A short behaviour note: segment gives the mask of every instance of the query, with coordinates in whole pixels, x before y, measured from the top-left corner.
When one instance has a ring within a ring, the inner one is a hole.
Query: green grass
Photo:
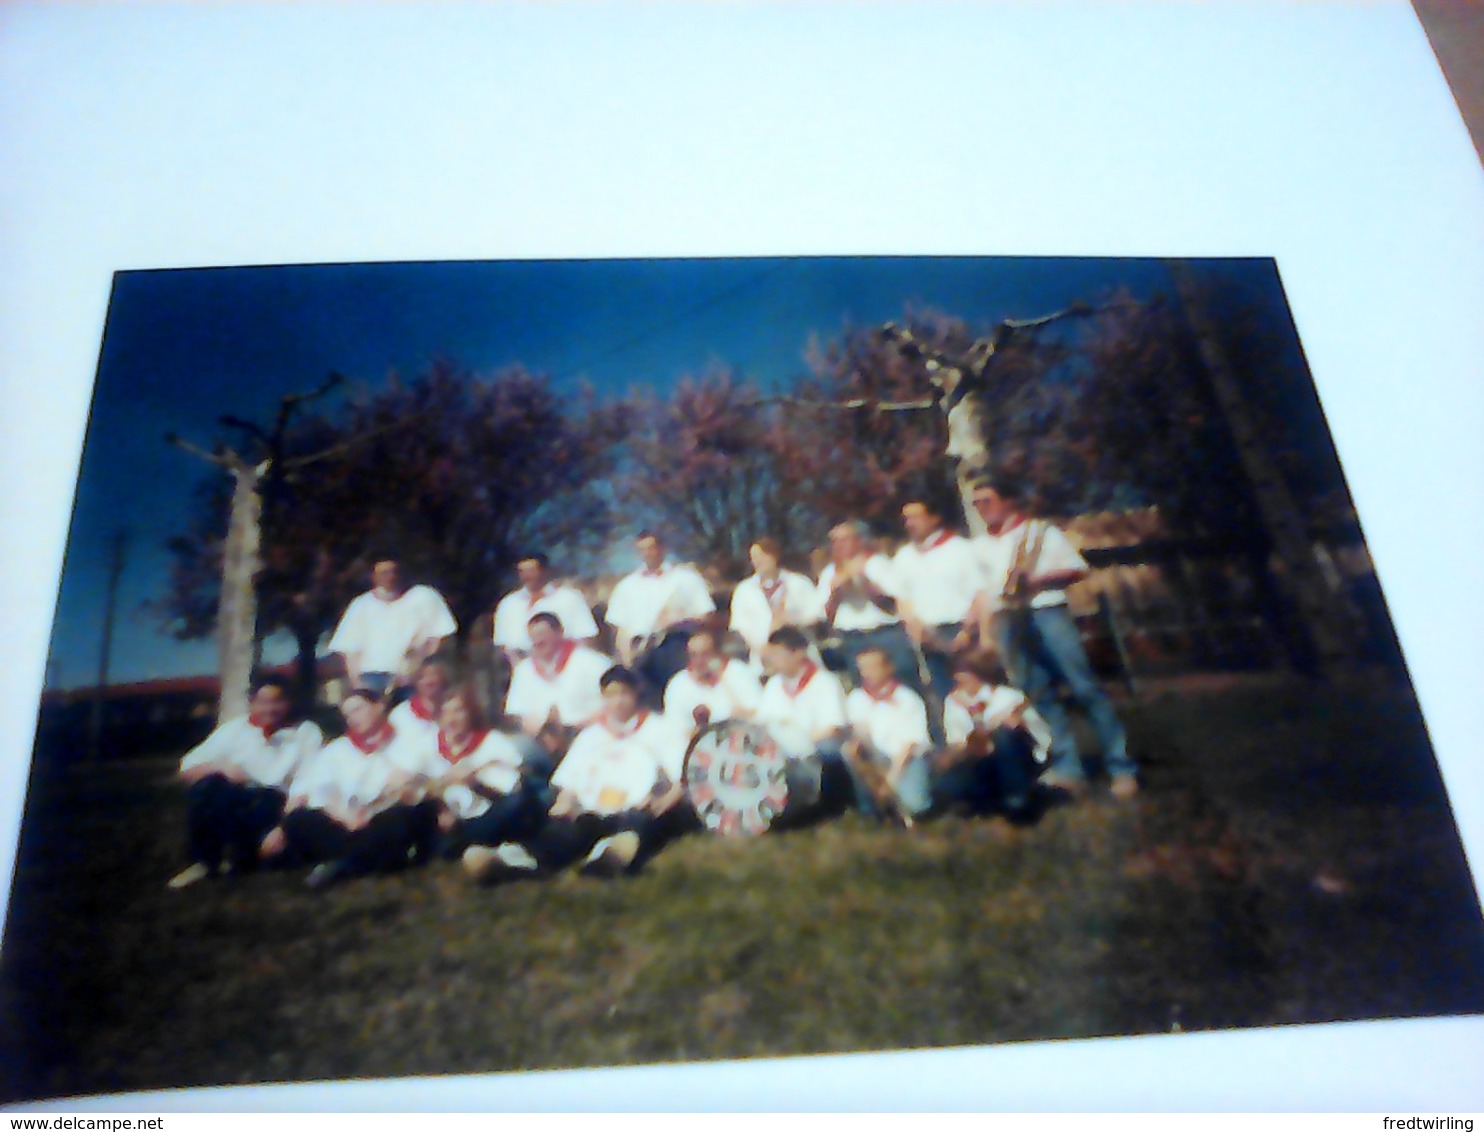
[[[960,1044],[1484,1011],[1484,926],[1411,694],[1376,676],[1317,688],[1266,678],[1200,691],[1153,693],[1122,706],[1148,787],[1131,806],[1096,796],[1018,830],[997,819],[945,819],[906,833],[851,818],[746,842],[694,836],[670,846],[639,876],[615,883],[564,877],[479,891],[446,864],[311,894],[296,875],[266,873],[168,893],[163,883],[178,867],[184,803],[167,758],[34,777],[0,979],[0,1099],[184,1085],[568,1067]]]

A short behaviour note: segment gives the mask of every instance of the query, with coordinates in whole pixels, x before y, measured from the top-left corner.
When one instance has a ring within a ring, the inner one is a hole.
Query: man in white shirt
[[[1091,669],[1064,591],[1087,575],[1089,566],[1058,527],[1028,515],[1020,486],[1007,479],[982,480],[973,490],[973,505],[986,524],[987,534],[973,540],[983,571],[983,591],[975,616],[989,618],[996,645],[1013,685],[1023,690],[1053,730],[1052,767],[1042,779],[1043,785],[1078,795],[1086,789],[1086,778],[1069,716],[1057,693],[1063,684],[1087,713],[1099,737],[1114,796],[1123,800],[1138,794],[1137,767],[1127,754],[1126,734],[1116,712]]]
[[[749,547],[749,557],[755,572],[737,584],[733,592],[730,607],[730,630],[741,636],[749,650],[754,671],[763,672],[763,661],[771,632],[785,626],[808,626],[822,619],[823,613],[817,588],[809,577],[781,568],[782,549],[775,539],[764,537]]]
[[[969,646],[971,636],[966,630],[967,617],[981,586],[982,570],[969,540],[947,527],[937,506],[916,499],[904,505],[901,512],[909,540],[892,559],[898,581],[899,615],[909,636],[922,651],[931,679],[931,690],[941,705],[953,689],[952,654]]]
[[[769,665],[775,673],[764,687],[754,721],[766,729],[787,757],[790,798],[807,805],[822,798],[830,781],[845,770],[841,745],[847,733],[846,696],[839,679],[812,658],[809,640],[795,627],[786,626],[775,631],[769,638]]]
[[[684,825],[685,806],[681,775],[687,744],[686,735],[662,716],[641,706],[641,680],[627,669],[617,665],[602,677],[604,709],[599,720],[580,732],[550,781],[556,792],[542,827],[522,844],[511,842],[493,848],[473,846],[464,855],[464,868],[475,880],[488,881],[561,868],[582,858],[584,871],[611,876],[631,870],[641,850],[652,852],[663,839]]]
[[[512,667],[529,654],[532,647],[527,625],[535,614],[545,612],[555,615],[567,639],[591,643],[598,637],[598,628],[585,598],[574,586],[559,584],[552,579],[547,556],[533,553],[516,564],[520,587],[503,598],[496,607],[493,625],[493,641]]]
[[[643,565],[619,581],[609,600],[604,618],[614,628],[617,653],[622,664],[633,668],[647,681],[647,691],[657,697],[674,674],[684,666],[684,642],[703,619],[717,610],[707,584],[694,567],[669,561],[662,540],[653,532],[645,531],[636,536],[635,545]]]
[[[416,736],[437,737],[442,703],[452,683],[447,665],[439,660],[430,658],[421,662],[413,682],[413,694],[390,711],[388,719],[398,736],[409,738]]]
[[[715,634],[706,629],[692,634],[687,643],[687,665],[670,680],[664,692],[663,709],[667,718],[688,735],[693,735],[712,723],[719,723],[729,719],[750,719],[757,709],[762,690],[756,677],[743,662],[730,660],[720,654]]]
[[[947,747],[935,763],[934,797],[943,805],[965,804],[976,813],[998,808],[1015,823],[1034,818],[1033,789],[1037,772],[1046,765],[1052,742],[1051,729],[1022,692],[1008,685],[1006,674],[993,653],[978,653],[958,658],[953,667],[954,689],[944,704]]]
[[[256,680],[251,691],[248,715],[225,722],[181,759],[179,779],[188,787],[188,866],[168,882],[171,889],[180,889],[215,874],[228,864],[239,870],[252,868],[258,861],[259,842],[281,820],[291,782],[301,766],[320,749],[324,737],[313,722],[293,723],[288,681],[272,676]]]
[[[351,688],[367,688],[379,695],[407,682],[422,660],[435,653],[445,638],[457,631],[458,626],[441,594],[426,584],[403,588],[398,562],[390,558],[375,562],[372,573],[372,589],[352,600],[329,642],[328,651],[342,655]]]
[[[824,619],[829,622],[840,641],[847,673],[853,676],[858,655],[869,647],[882,650],[892,667],[894,679],[902,680],[920,693],[922,686],[917,655],[898,615],[898,581],[891,560],[873,548],[869,526],[858,519],[836,525],[829,533],[831,561],[821,573],[818,588]]]
[[[855,785],[857,805],[865,813],[887,813],[908,827],[932,806],[928,758],[931,748],[926,708],[920,697],[895,677],[890,659],[883,648],[869,647],[856,657],[862,684],[847,696],[846,711],[850,734],[844,745],[844,759]]]
[[[532,615],[526,628],[531,644],[531,654],[515,665],[504,705],[505,714],[518,721],[525,741],[518,744],[535,774],[546,779],[563,755],[576,732],[597,721],[604,707],[600,680],[615,662],[585,644],[567,639],[557,615],[548,611]]]

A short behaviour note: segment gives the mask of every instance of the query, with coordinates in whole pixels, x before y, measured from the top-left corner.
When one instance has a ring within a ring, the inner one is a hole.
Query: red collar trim
[[[436,714],[432,708],[426,704],[419,695],[414,694],[407,702],[410,711],[413,716],[426,722],[433,722],[436,718]]]
[[[639,572],[643,577],[656,578],[664,576],[671,569],[671,563],[664,561],[658,568],[652,569],[642,566]]]
[[[791,688],[786,678],[783,686],[786,694],[791,698],[795,698],[803,692],[818,671],[818,666],[809,660]]]
[[[389,723],[384,722],[378,730],[367,736],[362,737],[348,730],[346,734],[354,746],[364,754],[372,754],[384,747],[394,737],[394,732]]]
[[[289,726],[287,721],[282,721],[276,726],[270,729],[253,715],[249,714],[248,718],[248,722],[262,733],[265,739],[270,739],[277,732],[284,729]]]
[[[1028,521],[1027,516],[1022,513],[1016,513],[1012,520],[1003,525],[998,531],[992,532],[996,537],[1000,537],[1009,534]]]
[[[863,684],[862,688],[873,701],[880,703],[888,702],[892,699],[900,685],[898,680],[892,679],[879,690],[874,690]]]
[[[651,713],[647,709],[641,708],[631,719],[622,725],[616,726],[608,719],[606,715],[602,717],[601,724],[609,733],[618,738],[626,738],[632,736],[644,725]]]
[[[917,544],[917,548],[921,553],[926,553],[938,548],[957,536],[955,532],[947,528],[942,528],[924,542]]]
[[[531,658],[534,669],[540,677],[548,682],[554,680],[561,675],[577,648],[577,642],[564,639],[558,647],[558,651],[554,660],[549,665],[545,664],[533,655]]]
[[[472,733],[464,745],[456,750],[451,747],[444,732],[440,730],[438,736],[438,752],[450,764],[456,763],[478,748],[489,734],[489,729],[483,729]]]

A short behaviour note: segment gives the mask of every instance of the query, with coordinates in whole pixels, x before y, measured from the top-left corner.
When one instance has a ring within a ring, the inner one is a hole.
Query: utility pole
[[[118,529],[113,537],[104,613],[97,679],[93,692],[88,732],[87,757],[88,762],[98,762],[101,756],[101,744],[106,691],[108,683],[118,586],[124,566],[128,534],[126,529]]]

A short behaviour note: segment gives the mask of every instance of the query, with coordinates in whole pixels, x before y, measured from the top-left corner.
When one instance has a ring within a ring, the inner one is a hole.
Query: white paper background
[[[1476,592],[1484,515],[1484,260],[1482,172],[1421,30],[1406,3],[1106,4],[536,5],[11,5],[0,9],[0,523],[7,551],[0,609],[5,635],[0,708],[0,872],[9,877],[58,575],[111,272],[121,268],[346,260],[723,254],[904,253],[1276,256],[1418,687],[1476,875],[1484,848],[1484,621]],[[827,1107],[1484,1109],[1484,1019],[1473,1018],[653,1070],[164,1094],[143,1107]]]

